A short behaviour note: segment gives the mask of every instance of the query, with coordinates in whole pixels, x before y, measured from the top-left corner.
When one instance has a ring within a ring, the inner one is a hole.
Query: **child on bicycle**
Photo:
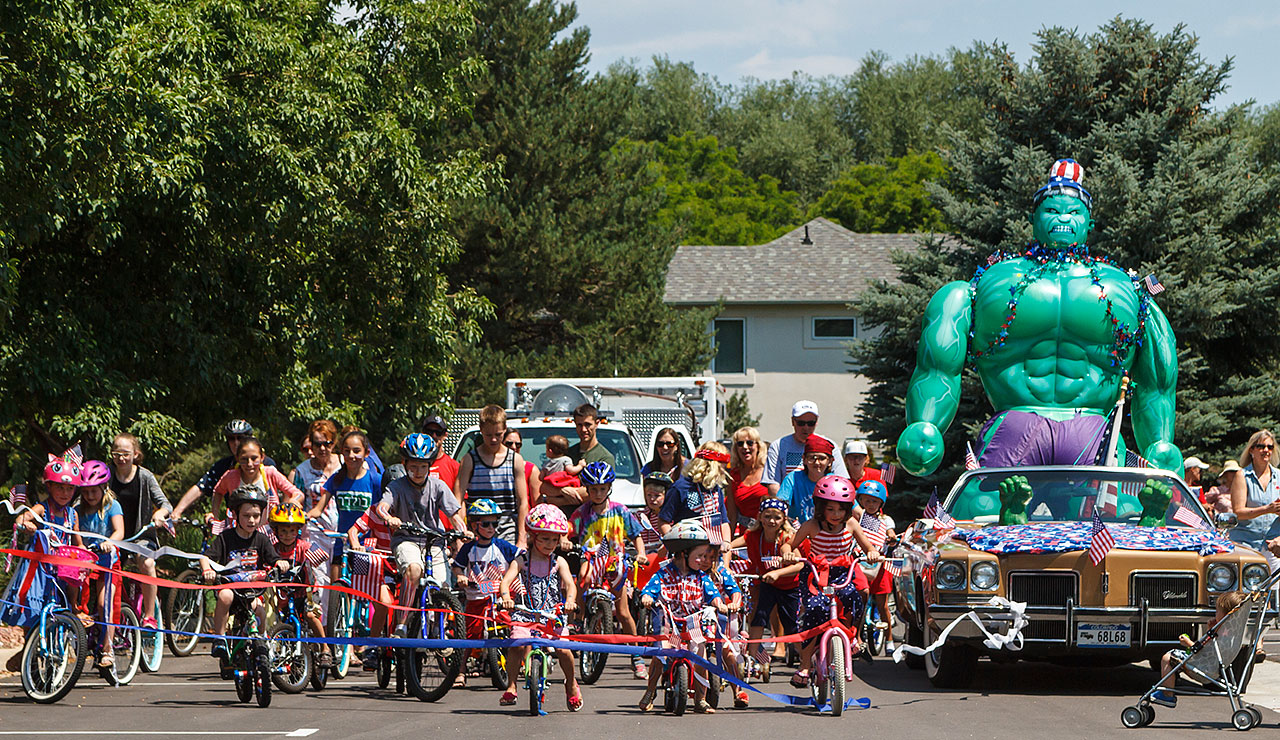
[[[344,464],[324,481],[322,493],[317,497],[315,505],[307,512],[307,519],[318,519],[324,515],[332,498],[337,500],[337,532],[346,532],[375,501],[375,497],[383,491],[381,465],[375,462],[376,456],[371,460],[372,449],[367,436],[356,428],[342,434],[339,449]],[[339,580],[342,560],[342,541],[336,539],[330,569],[330,582]]]
[[[868,562],[877,562],[883,559],[878,549],[873,547],[854,516],[854,487],[850,479],[832,474],[823,477],[815,485],[813,496],[815,509],[813,518],[801,525],[791,543],[784,545],[784,557],[789,563],[799,560],[799,547],[808,541],[810,561],[832,562],[850,558],[855,544],[865,553]],[[855,564],[831,565],[826,582],[833,586],[841,584],[852,574],[852,579],[834,592],[843,608],[842,618],[846,626],[852,626],[852,621],[860,615],[867,596],[868,585],[865,576]],[[831,598],[821,592],[811,574],[810,593],[804,597],[800,628],[806,630],[822,625],[829,618]],[[808,664],[817,644],[817,639],[809,639],[801,646],[801,667],[793,676],[790,683],[798,689],[808,686]]]
[[[801,562],[787,563],[783,561],[783,548],[792,541],[794,533],[787,518],[788,502],[777,498],[766,498],[761,500],[755,524],[731,543],[734,548],[746,547],[752,571],[761,578],[756,590],[755,609],[750,619],[749,636],[752,641],[761,639],[765,627],[769,625],[771,613],[776,609],[784,634],[792,634],[798,631],[798,620],[800,603],[799,574],[805,567]],[[763,663],[771,659],[761,646],[759,660]]]
[[[660,600],[669,609],[673,618],[684,619],[699,614],[708,604],[723,612],[727,612],[727,607],[717,587],[707,572],[717,552],[711,546],[708,532],[697,519],[689,519],[677,523],[663,535],[663,544],[672,557],[648,582],[641,592],[641,606],[646,609],[652,608]],[[662,668],[660,660],[654,657],[650,663],[646,690],[639,704],[640,710],[646,712],[652,709]],[[715,713],[705,699],[705,684],[699,680],[694,680],[695,711],[702,713]],[[660,628],[678,635],[681,631],[680,625],[655,625],[655,632]],[[665,643],[657,644],[666,648]],[[697,669],[700,676],[704,672]]]
[[[577,609],[576,587],[566,561],[555,553],[561,539],[570,532],[570,524],[560,509],[552,504],[538,504],[526,516],[525,531],[532,541],[530,550],[512,560],[499,585],[501,605],[508,610],[513,609],[512,587],[517,578],[521,579],[530,609],[545,612],[554,612],[562,608],[566,619]],[[573,655],[568,649],[556,648],[555,654],[564,675],[567,707],[574,713],[583,707],[583,696],[576,677]],[[507,656],[508,687],[500,699],[500,706],[514,705],[518,699],[516,685],[520,670],[528,651],[528,647],[510,647]],[[513,639],[530,638],[532,634],[527,626],[512,624],[511,635]],[[563,627],[551,637],[563,637],[568,629]]]
[[[204,580],[210,584],[219,576],[212,565],[235,565],[229,570],[224,570],[222,574],[233,580],[250,580],[260,576],[262,571],[273,566],[286,573],[290,568],[290,563],[278,556],[268,536],[260,530],[263,512],[267,504],[267,498],[258,487],[244,484],[232,492],[229,498],[236,525],[220,532],[200,559]],[[224,588],[217,591],[214,615],[213,634],[224,636],[228,615],[235,596],[232,589]],[[215,641],[211,654],[215,657],[229,658],[230,652],[224,640]],[[260,625],[265,625],[265,615],[261,599],[255,599],[252,606]]]
[[[381,553],[390,554],[392,537],[390,526],[379,512],[380,503],[369,507],[346,532],[347,546],[352,552],[365,552],[371,548]],[[395,602],[388,580],[392,580],[398,575],[394,561],[383,559],[384,574],[375,593],[371,593],[370,607],[372,611],[370,630],[371,638],[385,637],[388,607]],[[370,647],[363,650],[360,659],[366,671],[376,670],[376,660],[379,652],[377,648]]]
[[[468,524],[475,533],[475,539],[462,545],[454,559],[452,568],[457,586],[463,589],[466,599],[464,607],[467,638],[479,640],[485,638],[485,613],[497,595],[499,582],[519,553],[515,545],[496,535],[501,512],[497,504],[490,499],[481,498],[471,502],[467,509]]]
[[[331,554],[325,548],[315,545],[311,540],[300,538],[306,521],[305,512],[297,503],[287,502],[270,509],[269,522],[276,539],[274,547],[276,555],[294,565],[303,565],[305,582],[315,584],[315,571],[325,568]],[[315,637],[322,638],[326,636],[321,616],[320,606],[313,591],[308,589],[301,595],[293,593],[293,588],[279,592],[283,598],[300,598],[297,615],[307,623]],[[330,645],[324,644],[319,656],[319,667],[325,669],[332,667],[333,663]]]
[[[34,533],[40,529],[50,529],[46,525],[38,522],[39,518],[50,524],[73,530],[81,529],[79,515],[72,506],[81,470],[72,450],[68,450],[62,458],[50,454],[43,475],[47,496],[42,502],[33,504],[15,519],[14,529]],[[78,534],[55,530],[51,532],[52,545],[67,544],[83,547],[84,543]],[[66,588],[69,601],[78,610],[79,598],[79,587],[68,582]],[[77,612],[78,618],[88,625],[92,620],[88,615]]]
[[[587,491],[588,499],[569,516],[570,526],[584,553],[578,578],[585,588],[602,585],[614,595],[616,612],[624,634],[636,635],[636,627],[628,602],[628,576],[631,571],[626,553],[627,542],[633,543],[638,560],[645,560],[645,547],[640,523],[626,506],[610,500],[615,474],[613,467],[606,461],[595,461],[585,465],[579,476]],[[633,661],[633,672],[636,678],[646,679],[644,664],[637,656]],[[604,552],[600,547],[607,542]],[[608,558],[602,564],[599,558]]]
[[[378,506],[378,513],[392,529],[392,547],[401,576],[400,605],[411,606],[416,602],[418,584],[430,563],[430,576],[440,585],[448,585],[449,569],[444,549],[437,542],[429,545],[425,538],[407,535],[400,530],[405,523],[434,534],[442,534],[440,520],[441,512],[449,517],[455,529],[469,539],[473,536],[467,528],[461,507],[448,487],[438,478],[430,477],[430,468],[436,447],[431,437],[421,433],[414,433],[405,437],[400,446],[400,454],[405,461],[406,475],[393,481],[386,489]],[[404,611],[397,610],[394,617],[396,637],[405,637]]]
[[[80,503],[76,509],[80,522],[80,531],[97,534],[104,539],[90,538],[86,544],[99,553],[97,565],[110,569],[118,566],[119,556],[112,541],[124,540],[124,518],[122,508],[106,487],[111,474],[105,463],[92,460],[85,463],[77,482],[77,487]],[[110,646],[114,639],[114,620],[111,610],[114,598],[113,590],[120,584],[108,573],[99,573],[98,584],[94,598],[96,604],[89,607],[94,611],[101,610],[103,622],[103,645]],[[97,663],[96,668],[110,668],[113,664],[113,652],[109,649],[103,649]]]
[[[875,522],[863,527],[865,531],[871,526],[878,527],[886,546],[897,540],[894,529],[895,521],[882,510],[887,499],[887,489],[881,480],[869,478],[857,486],[856,499],[864,514],[860,524],[868,522],[868,517]],[[885,630],[887,651],[891,651],[895,649],[892,637],[893,614],[888,610],[888,597],[892,590],[892,577],[887,567],[881,567],[879,571],[869,583],[869,594],[874,601],[879,614],[884,621],[876,627]]]
[[[1161,688],[1152,693],[1150,702],[1172,708],[1176,707],[1177,697],[1174,693],[1164,690],[1175,686],[1177,675],[1170,673],[1174,665],[1188,657],[1190,648],[1195,645],[1195,640],[1185,633],[1178,638],[1182,648],[1166,652],[1161,659],[1161,675],[1166,677],[1161,681]],[[1247,599],[1245,592],[1234,591],[1220,595],[1217,600],[1215,617],[1210,626],[1210,630]],[[1223,655],[1224,663],[1231,663],[1237,657]]]

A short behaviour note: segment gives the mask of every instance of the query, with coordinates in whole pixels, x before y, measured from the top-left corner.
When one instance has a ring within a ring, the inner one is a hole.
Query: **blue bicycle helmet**
[[[404,458],[412,460],[430,460],[434,455],[436,448],[435,443],[430,436],[422,433],[412,433],[405,437],[400,446],[400,453]]]
[[[487,498],[475,499],[470,503],[467,509],[467,517],[494,516],[501,516],[502,512],[498,506],[493,500]]]
[[[615,473],[613,468],[609,463],[602,461],[597,461],[586,464],[579,477],[583,485],[598,485],[612,483],[615,479]]]
[[[867,495],[878,499],[882,502],[886,502],[887,498],[887,490],[884,484],[880,480],[870,479],[860,484],[857,488],[855,494],[857,496]]]

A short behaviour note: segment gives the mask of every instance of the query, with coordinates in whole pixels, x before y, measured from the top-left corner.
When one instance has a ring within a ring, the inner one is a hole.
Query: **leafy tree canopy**
[[[934,205],[925,186],[926,182],[940,180],[946,172],[941,157],[934,152],[889,158],[885,164],[864,163],[855,165],[839,177],[809,210],[808,218],[826,216],[855,232],[874,233],[939,232],[944,230],[942,215]]]

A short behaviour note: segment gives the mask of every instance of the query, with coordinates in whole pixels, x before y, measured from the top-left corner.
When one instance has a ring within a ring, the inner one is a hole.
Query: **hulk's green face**
[[[1089,210],[1081,199],[1068,195],[1056,194],[1044,199],[1030,216],[1035,240],[1041,245],[1063,247],[1075,244],[1083,245],[1087,243],[1088,234],[1094,223]]]

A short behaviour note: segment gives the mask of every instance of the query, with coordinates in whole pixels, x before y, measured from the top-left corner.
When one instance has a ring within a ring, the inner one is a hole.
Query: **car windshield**
[[[599,426],[596,431],[597,438],[615,458],[615,476],[640,484],[640,467],[626,431]],[[548,458],[545,445],[547,437],[558,434],[564,436],[571,446],[579,441],[575,428],[566,424],[563,428],[545,427],[520,427],[513,424],[512,428],[518,429],[522,438],[521,454],[525,460],[532,462],[540,468],[546,463]],[[456,456],[459,460],[477,446],[480,440],[478,430],[471,430],[464,435],[458,446]]]
[[[1151,472],[1123,472],[1098,468],[1050,469],[1025,468],[1014,471],[992,472],[975,471],[970,477],[963,478],[947,498],[946,509],[956,519],[986,524],[998,522],[1001,508],[1001,482],[1010,481],[1009,485],[1018,485],[1014,478],[1024,478],[1033,492],[1026,509],[1028,522],[1067,521],[1091,521],[1095,507],[1103,521],[1138,524],[1144,511],[1138,495],[1149,482],[1167,484],[1172,490],[1172,499],[1163,513],[1163,526],[1212,528],[1200,504],[1182,482],[1171,475]]]

